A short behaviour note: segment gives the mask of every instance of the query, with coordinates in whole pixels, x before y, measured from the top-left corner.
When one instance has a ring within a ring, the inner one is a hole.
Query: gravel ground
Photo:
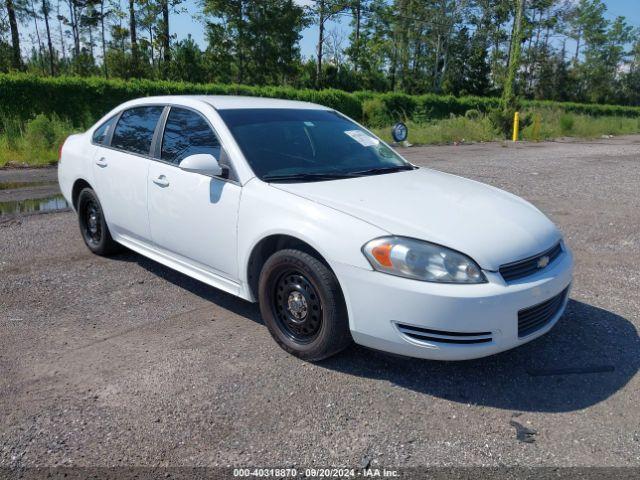
[[[72,212],[14,218],[0,223],[0,466],[283,466],[376,465],[401,466],[539,466],[640,466],[640,343],[637,332],[640,322],[640,136],[582,143],[498,144],[404,149],[411,161],[504,188],[533,202],[560,226],[577,259],[575,283],[567,313],[551,333],[521,348],[489,358],[459,363],[443,363],[395,357],[357,347],[319,364],[306,363],[286,354],[272,341],[255,307],[130,252],[107,260],[90,254],[83,244]],[[552,370],[574,368],[574,375]]]

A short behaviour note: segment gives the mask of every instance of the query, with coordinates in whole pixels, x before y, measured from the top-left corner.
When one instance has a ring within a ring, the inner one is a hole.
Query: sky
[[[202,23],[192,21],[187,14],[173,14],[170,20],[173,24],[172,29],[179,39],[185,38],[190,33],[194,39],[203,49],[207,45],[204,36],[204,28]],[[640,0],[605,0],[604,2],[607,6],[607,17],[613,19],[619,16],[624,16],[629,24],[640,27]],[[318,32],[317,26],[311,26],[303,31],[300,45],[302,54],[305,58],[315,55]],[[349,25],[350,21],[349,17],[339,17],[339,21],[329,23],[328,30],[335,29],[344,35],[346,45],[350,29]],[[186,0],[183,6],[191,13],[200,11],[197,0]],[[294,0],[301,5],[310,5],[313,0]]]

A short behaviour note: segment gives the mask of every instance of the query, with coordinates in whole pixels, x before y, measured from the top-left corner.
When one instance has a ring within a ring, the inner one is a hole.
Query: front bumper
[[[572,282],[573,256],[566,246],[563,252],[548,268],[526,278],[507,284],[498,273],[485,271],[488,283],[473,285],[439,284],[412,280],[341,264],[334,267],[346,300],[351,332],[355,342],[368,347],[397,354],[427,359],[448,360],[462,360],[483,357],[513,348],[528,342],[548,332],[563,314],[568,298],[568,290]],[[566,288],[567,292],[559,309],[542,327],[523,337],[518,337],[518,312],[561,294]],[[478,332],[490,332],[490,340],[479,343],[448,343],[414,338],[400,331],[398,323],[437,332],[461,333]]]

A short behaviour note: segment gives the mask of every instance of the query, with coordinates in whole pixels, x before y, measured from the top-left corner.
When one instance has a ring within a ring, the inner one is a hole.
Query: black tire
[[[92,189],[87,187],[82,190],[79,195],[77,204],[77,208],[80,230],[84,241],[88,248],[95,254],[103,256],[114,254],[122,250],[122,247],[114,241],[108,229],[101,205],[96,194]]]
[[[316,258],[299,250],[285,249],[275,253],[267,260],[262,269],[259,280],[259,301],[261,314],[271,335],[284,350],[300,358],[310,361],[318,361],[336,354],[349,346],[352,340],[348,324],[348,316],[343,296],[337,279],[331,270]]]

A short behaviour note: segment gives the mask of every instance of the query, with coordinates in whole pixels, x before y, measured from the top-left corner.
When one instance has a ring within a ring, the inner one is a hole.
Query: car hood
[[[483,269],[496,271],[501,265],[535,255],[555,245],[560,239],[560,233],[552,222],[535,207],[521,198],[496,188],[468,179],[424,168],[416,170],[331,181],[303,183],[279,183],[272,186],[351,215],[376,226],[394,235],[411,237],[439,244],[454,249],[472,257]]]

